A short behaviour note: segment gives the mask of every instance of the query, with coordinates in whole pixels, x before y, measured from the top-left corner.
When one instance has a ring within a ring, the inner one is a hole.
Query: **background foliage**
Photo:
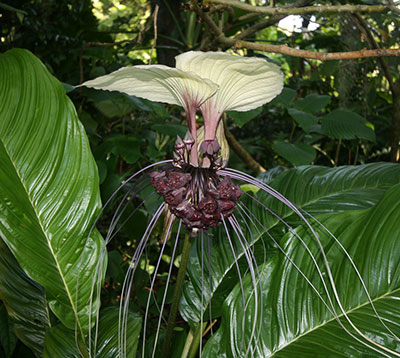
[[[81,189],[92,187],[90,208],[82,223],[75,228],[84,238],[99,209],[98,193],[104,203],[127,176],[150,163],[170,157],[176,134],[183,136],[186,130],[184,116],[180,108],[155,103],[117,93],[103,93],[85,88],[73,90],[72,86],[127,65],[157,63],[174,66],[174,55],[193,49],[234,51],[231,47],[218,43],[211,29],[190,6],[190,2],[173,1],[61,0],[1,0],[0,5],[0,49],[2,53],[17,47],[29,50],[11,64],[16,73],[0,72],[2,87],[8,77],[17,80],[19,73],[17,64],[22,58],[35,69],[36,79],[21,75],[23,80],[37,82],[39,86],[53,88],[54,98],[47,98],[48,111],[58,111],[56,116],[46,118],[49,126],[55,118],[73,120],[84,148],[87,134],[94,159],[88,154],[90,184],[81,181]],[[248,113],[229,113],[225,119],[226,131],[232,148],[230,166],[258,174],[265,183],[271,183],[293,201],[314,215],[326,215],[323,219],[348,241],[362,242],[365,238],[354,229],[347,232],[341,223],[348,221],[360,228],[378,216],[376,230],[369,231],[371,241],[378,235],[388,241],[388,247],[395,247],[399,232],[397,203],[399,198],[397,165],[377,163],[399,160],[393,153],[393,140],[400,126],[399,57],[326,62],[242,49],[242,55],[267,57],[281,66],[285,74],[285,90],[271,103]],[[72,357],[79,356],[73,331],[75,319],[63,313],[61,308],[69,299],[59,299],[74,282],[56,285],[53,279],[35,271],[27,262],[43,260],[31,254],[45,252],[17,247],[3,229],[0,244],[0,357],[62,356],[58,349]],[[362,14],[344,13],[307,14],[298,18],[299,29],[289,32],[279,21],[286,16],[247,15],[239,8],[214,7],[204,0],[201,7],[223,31],[227,37],[237,37],[258,43],[283,44],[315,51],[331,52],[399,46],[400,30],[399,15],[394,11]],[[113,326],[117,317],[115,311],[127,263],[153,209],[149,206],[136,213],[121,230],[121,235],[109,244],[108,267],[101,295],[103,308],[99,326]],[[215,257],[213,271],[216,282],[211,299],[216,310],[219,330],[205,347],[204,355],[211,357],[233,355],[228,335],[230,312],[239,309],[234,303],[240,293],[230,282],[233,264],[232,257],[219,260],[227,245],[217,231],[213,247]],[[192,250],[189,278],[179,312],[188,324],[182,324],[174,342],[178,357],[189,332],[199,322],[199,246]],[[17,155],[14,161],[21,166],[13,175],[18,175],[31,165],[52,171],[29,145],[22,149],[18,146],[23,130],[10,135],[6,113],[12,113],[12,87],[3,87],[9,97],[3,96],[0,114],[1,144],[9,150],[26,152],[23,163]],[[150,240],[148,259],[135,279],[136,293],[131,314],[131,352],[135,351],[140,330],[140,319],[147,301],[146,279],[159,252],[160,226]],[[16,189],[25,204],[38,195],[37,207],[30,208],[38,230],[34,237],[41,235],[39,228],[45,221],[48,232],[42,237],[57,235],[60,229],[36,214],[47,204],[35,187],[38,173],[26,171],[26,187]],[[262,275],[276,275],[278,281],[289,281],[294,288],[298,283],[294,272],[280,272],[281,258],[271,249],[272,260],[267,260]],[[46,95],[27,93],[25,110],[18,118],[25,121]],[[399,291],[398,281],[386,277],[375,284],[377,296]],[[100,336],[98,346],[100,357],[113,357],[114,337]],[[156,298],[162,297],[169,258],[166,254],[155,290]],[[105,237],[114,210],[112,206],[105,210],[97,226]],[[262,349],[270,353],[283,343],[263,332]],[[15,183],[3,165],[0,186],[4,192]],[[63,196],[62,186],[56,181],[51,205],[61,205]],[[56,254],[71,250],[54,240],[45,250]],[[281,357],[292,357],[298,349],[289,338]],[[344,352],[349,356],[374,356],[358,346]],[[291,250],[302,250],[295,247],[288,232],[280,240]],[[59,266],[65,265],[56,281],[67,277],[70,260],[65,259]],[[364,5],[378,4],[386,5],[385,1],[358,0],[350,3]],[[377,247],[384,260],[391,256],[393,268],[399,262],[381,247]],[[279,224],[265,216],[265,227],[279,230]],[[158,313],[154,304],[150,309],[150,326],[156,322]],[[259,165],[256,170],[243,156],[243,151],[252,156]],[[302,1],[301,5],[333,5],[327,1]],[[349,311],[363,305],[346,296]],[[298,6],[299,1],[276,1],[276,6]],[[81,335],[88,335],[86,317],[82,320]],[[88,261],[88,271],[93,270],[98,253]],[[324,325],[316,334],[318,339],[326,339]],[[370,275],[386,268],[377,266],[364,273]],[[387,314],[395,315],[395,307],[388,303]],[[46,160],[50,160],[52,150],[43,148]],[[158,5],[157,32],[153,15]],[[396,348],[395,342],[384,336],[388,345]],[[43,127],[37,126],[38,136],[46,132]],[[279,206],[276,211],[285,217],[285,209]],[[378,222],[385,222],[390,229],[380,228]],[[348,169],[332,168],[346,165],[357,165]],[[67,106],[63,117],[58,106]],[[75,143],[71,151],[81,155]],[[81,193],[68,198],[74,203]],[[264,290],[273,290],[274,280]],[[253,237],[253,244],[257,245],[261,238]],[[60,170],[59,177],[71,175]],[[94,242],[102,242],[96,232]],[[372,259],[367,248],[362,253]],[[302,267],[309,269],[309,263],[304,261]],[[55,287],[65,292],[54,294]],[[7,204],[5,193],[0,200]],[[1,153],[3,160],[12,158]],[[256,0],[246,2],[257,6]],[[54,295],[59,301],[52,305]],[[69,310],[76,301],[70,300]],[[24,256],[23,250],[32,252]]]

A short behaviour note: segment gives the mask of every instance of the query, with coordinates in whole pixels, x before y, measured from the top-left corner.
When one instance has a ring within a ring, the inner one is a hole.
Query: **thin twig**
[[[389,7],[382,5],[341,5],[311,6],[295,8],[288,8],[265,6],[255,6],[242,2],[235,0],[213,0],[214,3],[232,6],[240,9],[254,13],[259,13],[271,15],[298,15],[312,13],[329,13],[352,12],[368,12],[370,13],[375,12],[379,13],[382,12],[389,11]]]
[[[394,12],[398,13],[399,14],[400,14],[400,10],[392,0],[388,0],[386,1],[388,4],[388,8]]]
[[[263,19],[242,31],[242,32],[235,36],[235,39],[243,39],[252,35],[258,31],[264,28],[274,25],[287,16],[283,14],[279,14],[277,15],[271,16],[267,19]],[[281,7],[281,9],[286,9],[302,7],[307,5],[313,1],[311,0],[299,0],[294,3],[290,5]],[[249,14],[255,15],[253,12]]]
[[[117,46],[121,45],[125,43],[132,43],[137,41],[138,36],[137,36],[133,39],[129,40],[125,40],[114,42],[87,42],[83,47],[80,53],[79,59],[80,75],[80,83],[81,85],[84,81],[83,72],[83,56],[86,51],[89,47],[96,46]]]
[[[149,55],[150,56],[149,63],[150,64],[152,63],[152,59],[153,53],[157,43],[157,32],[158,34],[157,25],[157,20],[159,8],[159,6],[160,5],[156,4],[153,15],[154,33],[154,38],[153,42]]]
[[[251,156],[248,152],[237,140],[227,127],[226,125],[224,128],[226,138],[230,146],[235,152],[238,156],[244,162],[246,166],[256,174],[258,175],[259,173],[266,172],[266,169]]]

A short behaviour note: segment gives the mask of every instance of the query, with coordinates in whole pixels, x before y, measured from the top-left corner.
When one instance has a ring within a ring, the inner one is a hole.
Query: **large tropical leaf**
[[[329,213],[349,212],[369,208],[376,204],[388,189],[397,183],[400,176],[400,165],[388,163],[376,163],[360,166],[350,166],[335,168],[331,168],[312,166],[306,166],[287,171],[278,176],[271,184],[276,189],[297,205],[313,215]],[[213,316],[219,316],[222,302],[237,281],[237,270],[232,252],[225,231],[220,227],[209,240],[210,249],[205,242],[202,246],[200,238],[196,242],[192,250],[188,272],[190,279],[186,284],[180,306],[180,311],[182,315],[192,326],[199,322],[202,309],[206,309],[211,295],[212,299],[211,311]],[[301,224],[297,216],[292,215],[292,210],[271,196],[259,191],[257,198],[269,208],[294,226]],[[252,211],[262,222],[266,229],[270,230],[275,227],[281,229],[273,236],[277,239],[287,231],[284,225],[280,225],[276,218],[268,213],[265,209],[256,203],[246,203]],[[250,245],[258,245],[254,251],[261,256],[260,261],[264,260],[264,250],[259,239],[262,233],[248,233],[247,239]],[[239,259],[244,255],[238,244],[237,256]],[[242,257],[239,263],[245,267],[246,263]],[[203,319],[208,320],[210,313],[206,313]],[[234,234],[230,236],[234,241]],[[201,264],[203,256],[203,270]],[[206,264],[210,261],[211,265]]]
[[[92,357],[101,358],[114,358],[119,356],[118,335],[119,313],[119,307],[109,307],[100,311],[100,317],[98,331],[98,335],[96,343],[96,352]],[[74,331],[68,329],[62,325],[58,325],[48,330],[45,341],[44,358],[53,358],[57,357],[68,358],[81,358],[81,355],[76,346]],[[135,358],[140,334],[142,321],[140,315],[129,311],[126,332],[126,358]],[[92,338],[92,348],[93,350],[97,330],[93,327]]]
[[[355,329],[348,324],[338,305],[334,304],[335,315],[330,312],[309,284],[284,255],[276,255],[261,268],[262,300],[262,316],[255,357],[355,357],[394,357],[400,355],[400,344],[398,338],[394,337],[376,316],[353,266],[338,244],[318,225],[314,225],[321,239],[344,311],[363,335],[396,353],[386,351],[364,339]],[[338,239],[352,257],[365,283],[377,311],[382,319],[395,335],[400,335],[400,184],[387,191],[377,206],[364,210],[328,215],[321,221]],[[205,357],[213,357],[217,356],[242,357],[238,350],[239,345],[233,341],[242,342],[242,347],[246,345],[250,335],[248,329],[244,336],[238,319],[243,313],[241,290],[236,286],[225,302],[221,331],[209,342],[205,352]],[[322,281],[310,256],[306,251],[304,246],[292,233],[288,233],[283,243],[284,248],[290,257],[310,280],[326,302],[328,297],[322,285]],[[332,287],[327,278],[327,270],[323,268],[321,251],[313,239],[303,228],[298,228],[298,234],[303,238],[323,271],[322,276],[327,284],[329,294],[334,301]],[[244,284],[246,294],[250,293],[252,287],[247,277]],[[345,328],[358,339],[351,337],[335,319],[336,315]],[[247,308],[247,312],[254,310],[254,300],[251,300]],[[362,344],[359,340],[365,342],[368,346]]]
[[[42,356],[45,332],[46,328],[50,327],[50,322],[48,308],[44,289],[38,284],[30,279],[21,268],[16,260],[4,242],[0,238],[0,298],[4,303],[7,312],[14,331],[22,342],[29,347],[38,357]]]
[[[95,216],[100,207],[97,169],[91,154],[86,134],[78,119],[72,103],[65,94],[63,87],[47,70],[43,64],[28,51],[15,49],[0,56],[0,234],[26,273],[45,288],[50,308],[66,326],[73,329],[77,326],[83,334],[88,331],[89,309],[88,301],[91,294],[91,286],[102,240],[98,232],[94,231],[89,235]],[[93,304],[93,312],[98,308]]]
[[[6,309],[0,300],[0,356],[5,355],[5,358],[11,357],[14,351],[17,342],[17,338],[14,333],[12,329],[12,325],[9,319],[9,317]]]

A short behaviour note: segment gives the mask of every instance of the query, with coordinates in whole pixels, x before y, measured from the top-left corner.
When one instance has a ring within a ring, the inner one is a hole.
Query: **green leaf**
[[[270,185],[281,193],[290,201],[313,215],[365,209],[375,205],[382,197],[386,190],[397,184],[400,176],[400,165],[391,163],[374,163],[358,166],[343,166],[335,168],[329,168],[321,166],[306,166],[286,171],[273,180]],[[287,206],[261,190],[258,199],[282,217],[286,218],[293,212]]]
[[[132,164],[136,163],[142,156],[140,148],[140,141],[137,137],[132,135],[130,136],[121,136],[114,137],[110,138],[107,140],[112,143],[114,147],[111,152],[116,155],[120,155],[127,163]]]
[[[308,133],[312,127],[318,123],[318,118],[313,115],[309,113],[298,110],[294,108],[290,108],[289,110],[288,108],[288,112],[293,119],[304,129],[304,131]]]
[[[178,124],[170,123],[166,123],[168,124],[153,124],[151,127],[152,130],[158,132],[158,133],[168,135],[174,138],[178,135],[183,139],[185,135],[188,130],[187,126],[185,126]]]
[[[44,351],[43,354],[43,358],[63,357],[64,358],[82,358],[82,355],[80,353],[75,340],[75,332],[72,330],[67,328],[61,324],[58,324],[47,331],[45,341]]]
[[[118,330],[119,310],[119,306],[117,307],[110,307],[106,308],[101,311],[99,326],[99,333],[97,347],[97,358],[112,358],[117,357],[119,352],[118,341]],[[136,355],[136,351],[138,346],[140,333],[142,324],[142,320],[139,314],[130,311],[128,314],[126,335],[127,339],[126,356],[128,358],[134,358]]]
[[[324,95],[319,95],[315,93],[309,95],[304,98],[301,98],[296,101],[294,105],[295,108],[302,111],[311,113],[315,113],[319,112],[325,108],[330,102],[330,96]]]
[[[353,112],[348,110],[342,109],[337,109],[322,118],[322,132],[332,138],[339,139],[357,139],[355,138],[363,139],[374,142],[376,140],[374,131],[368,126],[364,118]]]
[[[6,4],[2,2],[0,4],[0,8],[4,8],[2,9],[6,10],[19,13],[24,15],[28,15],[28,13],[27,12],[16,8]]]
[[[16,347],[17,339],[13,332],[11,323],[8,316],[7,311],[4,305],[0,302],[0,348],[2,347],[5,353],[6,358],[11,357]],[[0,351],[1,353],[1,348]]]
[[[383,356],[354,339],[346,333],[309,285],[283,254],[277,255],[261,267],[262,301],[263,318],[266,322],[261,327],[257,345],[263,357],[372,357]],[[400,319],[400,262],[398,258],[400,254],[400,185],[396,185],[386,193],[377,206],[365,211],[356,211],[329,215],[320,220],[338,239],[350,254],[363,278],[376,308],[382,318],[395,334],[400,335],[400,327],[398,323]],[[399,347],[398,342],[386,329],[375,315],[352,265],[337,243],[318,224],[314,226],[325,250],[339,296],[345,311],[357,327],[368,337],[388,348],[398,351]],[[222,324],[223,330],[220,339],[228,345],[228,356],[237,357],[241,356],[233,345],[232,336],[245,347],[250,334],[249,329],[243,337],[239,320],[234,318],[243,316],[241,288],[236,287],[225,302]],[[305,248],[293,233],[287,233],[281,245],[326,300],[327,296],[315,266]],[[296,231],[304,239],[320,266],[323,267],[319,247],[313,243],[313,239],[302,227]],[[354,335],[359,336],[346,322],[336,304],[335,309],[341,321]],[[246,295],[251,292],[251,285],[247,276],[244,282]],[[248,312],[254,310],[254,301],[252,298],[248,304]],[[327,278],[326,269],[323,269],[323,277]]]
[[[50,321],[46,298],[44,290],[40,285],[30,279],[21,268],[13,255],[4,242],[0,238],[0,299],[4,302],[4,306],[7,310],[9,318],[15,332],[20,340],[34,352],[36,356],[41,357],[43,349],[45,331],[50,325]]]
[[[97,346],[94,347],[96,328],[92,329],[92,343],[91,348],[96,350],[96,354],[92,355],[97,358],[114,358],[119,356],[118,335],[119,307],[107,307],[100,312],[100,317],[98,329]],[[82,357],[76,345],[75,332],[60,324],[47,331],[43,358],[52,358],[56,357],[69,358],[80,358]],[[141,318],[137,313],[128,312],[128,321],[126,333],[127,340],[126,355],[127,358],[134,358],[136,354],[142,322]]]
[[[256,117],[257,116],[262,112],[262,107],[258,107],[258,108],[245,112],[240,112],[230,111],[226,113],[234,120],[234,121],[240,128],[245,124]]]
[[[132,101],[131,97],[123,93],[117,92],[107,92],[101,91],[85,90],[85,92],[88,96],[89,99],[100,112],[105,116],[109,118],[120,118],[124,116],[133,111],[136,107],[135,103]]]
[[[70,329],[78,328],[83,334],[88,331],[89,314],[94,314],[98,306],[96,297],[93,297],[92,313],[88,311],[94,274],[103,242],[99,233],[95,230],[91,231],[94,220],[100,208],[97,167],[93,159],[85,132],[77,117],[73,104],[66,95],[61,84],[51,76],[44,65],[28,51],[15,49],[0,56],[0,110],[2,117],[0,124],[0,234],[25,272],[33,279],[45,288],[49,306],[58,318]]]
[[[292,104],[297,95],[296,91],[290,88],[286,87],[284,87],[282,91],[276,98],[271,101],[271,105],[277,104],[281,104],[286,108],[291,107]]]
[[[367,165],[332,168],[314,166],[305,166],[285,171],[272,181],[271,185],[291,201],[314,216],[321,214],[338,213],[370,208],[378,202],[389,188],[397,184],[400,176],[400,165],[391,163],[376,163]],[[212,299],[211,310],[213,316],[220,316],[222,303],[238,280],[235,259],[233,255],[224,229],[221,227],[210,234],[210,250],[205,242],[202,247],[200,239],[195,241],[192,249],[188,271],[190,279],[185,286],[183,296],[180,303],[180,311],[185,320],[193,327],[200,320],[202,296],[203,293],[203,311],[207,308],[208,302]],[[298,218],[291,218],[292,212],[288,207],[259,189],[256,198],[294,227],[299,225]],[[280,227],[279,222],[256,203],[244,202],[263,224],[267,230]],[[261,232],[245,236],[251,247],[259,243]],[[236,256],[242,261],[243,252],[239,250]],[[204,320],[208,320],[209,314],[207,311],[204,315]],[[204,254],[204,271],[201,265]],[[208,265],[208,257],[210,257],[210,273]],[[281,235],[287,231],[281,229]],[[262,245],[259,251],[264,252]]]
[[[295,166],[299,166],[309,164],[314,160],[316,156],[316,150],[311,146],[303,143],[295,144],[283,142],[276,141],[272,147],[275,152],[287,160]]]

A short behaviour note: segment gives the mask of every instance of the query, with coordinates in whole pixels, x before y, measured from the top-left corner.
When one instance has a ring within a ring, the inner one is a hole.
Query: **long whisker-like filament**
[[[166,282],[165,290],[163,296],[160,309],[160,318],[159,316],[157,327],[155,340],[152,357],[154,357],[156,350],[159,335],[162,317],[162,313],[164,308],[171,276],[175,258],[177,246],[179,239],[180,234],[181,230],[182,222],[180,219],[179,223],[176,237],[175,242],[173,247],[173,251],[171,257],[170,265]],[[142,357],[144,354],[144,350],[143,348],[143,352]]]
[[[247,262],[251,277],[253,286],[244,310],[246,312],[248,304],[250,301],[252,296],[254,295],[255,308],[254,311],[253,324],[249,340],[249,344],[246,350],[245,356],[247,356],[251,348],[252,350],[252,343],[253,339],[257,340],[256,336],[256,331],[257,321],[260,326],[262,315],[262,295],[258,296],[257,290],[257,286],[260,285],[260,293],[261,291],[261,282],[260,275],[255,257],[249,245],[241,228],[234,215],[232,215],[228,220],[236,234],[236,235],[241,246]],[[260,298],[260,303],[257,302]]]
[[[144,233],[132,258],[127,274],[126,274],[122,288],[121,298],[119,319],[118,336],[121,358],[126,358],[126,339],[127,323],[129,300],[132,286],[133,282],[133,277],[145,247],[150,236],[153,230],[165,207],[165,203],[162,203],[157,210],[146,229],[145,233]]]
[[[207,250],[207,266],[208,272],[209,292],[208,304],[209,316],[209,321],[211,325],[212,319],[212,301],[211,303],[213,288],[212,278],[211,263],[211,256],[210,239],[209,234],[210,233],[206,232]],[[213,329],[212,324],[210,330],[212,336],[213,333]]]
[[[89,312],[92,312],[93,308],[93,296],[96,291],[97,300],[99,300],[101,288],[102,278],[104,277],[105,269],[104,265],[105,261],[106,249],[107,244],[113,239],[118,231],[116,233],[114,230],[122,215],[129,203],[133,201],[144,187],[142,185],[143,183],[139,181],[136,186],[133,186],[125,193],[116,210],[111,221],[110,226],[102,246],[92,282],[91,292],[89,306]],[[164,165],[172,162],[172,160],[164,160],[147,166],[132,175],[119,186],[107,200],[98,214],[91,227],[88,233],[85,246],[87,246],[89,240],[100,218],[104,212],[109,206],[118,193],[137,177],[155,167]],[[88,347],[89,355],[95,354],[96,350],[98,331],[99,311],[98,309],[95,318],[95,338],[92,344],[92,333],[89,329],[88,336]],[[143,205],[147,198],[146,197],[142,203],[141,203],[124,223]],[[79,279],[76,286],[76,293],[77,301],[79,293]],[[92,327],[92,316],[90,313],[88,326]],[[84,255],[82,255],[79,265],[83,265]]]
[[[246,331],[245,330],[245,308],[246,306],[244,288],[242,278],[237,255],[234,248],[233,243],[231,238],[225,221],[223,217],[222,216],[222,221],[227,237],[230,246],[234,257],[235,263],[237,269],[239,281],[242,297],[242,302],[244,313],[242,319],[242,332]],[[234,338],[235,345],[237,344],[237,340],[235,339]],[[243,334],[242,339],[244,340],[244,336]],[[244,343],[244,341],[243,342],[242,340],[242,346]],[[238,351],[237,347],[234,348]]]
[[[142,343],[143,349],[143,355],[145,351],[146,336],[147,322],[147,318],[149,313],[150,301],[152,297],[152,294],[157,276],[159,267],[162,260],[162,256],[167,243],[167,239],[166,241],[165,239],[162,245],[155,269],[153,274],[153,278],[151,282],[149,293],[147,301],[144,319],[143,330],[143,345]],[[170,221],[168,226],[167,229],[167,235],[168,237],[171,230],[172,222],[173,221]],[[156,343],[155,344],[153,354],[154,356],[154,354]],[[161,312],[160,315],[161,317]]]
[[[307,245],[301,237],[286,223],[275,213],[268,208],[262,203],[251,195],[246,193],[250,197],[279,220],[286,225],[295,236],[302,244],[310,256],[317,270],[327,296],[329,301],[329,310],[344,330],[355,339],[364,345],[376,351],[385,356],[390,357],[384,351],[395,355],[400,356],[397,352],[391,350],[375,342],[360,331],[349,318],[343,307],[337,292],[336,288],[326,256],[325,251],[317,235],[311,226],[297,208],[294,210],[302,219],[307,226],[312,232],[313,236],[316,240],[322,254],[330,283],[337,303],[342,314],[350,325],[361,337],[377,347],[374,347],[354,336],[343,324],[339,319],[329,293],[329,291],[324,279],[324,276],[319,266]],[[283,201],[281,200],[282,194],[276,195],[274,190],[267,190],[269,187],[265,190],[279,200],[286,204],[287,198]],[[253,178],[249,177],[252,179],[250,183],[260,187],[262,183]],[[263,226],[258,220],[255,215],[248,209],[248,213],[258,222],[261,227]],[[322,298],[315,286],[311,284],[311,286],[321,299]],[[295,264],[295,267],[306,279],[309,284],[310,282]],[[240,179],[244,180],[243,176],[241,174]],[[323,299],[323,303],[328,306],[327,304]],[[290,203],[292,208],[294,204]],[[277,244],[276,241],[273,242]]]
[[[383,319],[379,314],[376,309],[375,305],[371,297],[364,281],[353,259],[349,253],[342,244],[328,228],[324,225],[316,218],[307,212],[303,210],[304,214],[308,216],[320,226],[338,245],[344,253],[348,259],[358,278],[361,284],[369,302],[376,316],[380,322],[384,327],[392,336],[396,340],[400,341],[400,339],[386,324]]]
[[[253,281],[253,287],[250,293],[248,302],[249,302],[253,294],[256,299],[259,295],[260,304],[259,305],[259,311],[255,310],[255,314],[254,327],[252,332],[255,332],[256,328],[256,322],[259,322],[258,327],[258,332],[256,337],[254,337],[256,347],[261,333],[262,321],[262,309],[263,305],[262,286],[261,277],[256,258],[250,244],[247,239],[238,221],[234,215],[228,218],[233,228],[238,231],[238,235],[239,241],[244,251],[245,256],[248,264],[248,269],[251,275],[255,276],[255,281]],[[251,228],[246,224],[249,230]],[[252,267],[254,262],[254,268]],[[253,347],[250,344],[249,347]],[[259,287],[259,291],[257,290]],[[265,256],[265,250],[264,253]],[[265,260],[262,261],[265,262]]]
[[[200,328],[199,332],[200,336],[199,355],[201,358],[202,356],[202,338],[203,324],[204,304],[204,290],[205,292],[204,285],[204,233],[202,230],[201,235],[201,285],[201,305],[200,324]]]

